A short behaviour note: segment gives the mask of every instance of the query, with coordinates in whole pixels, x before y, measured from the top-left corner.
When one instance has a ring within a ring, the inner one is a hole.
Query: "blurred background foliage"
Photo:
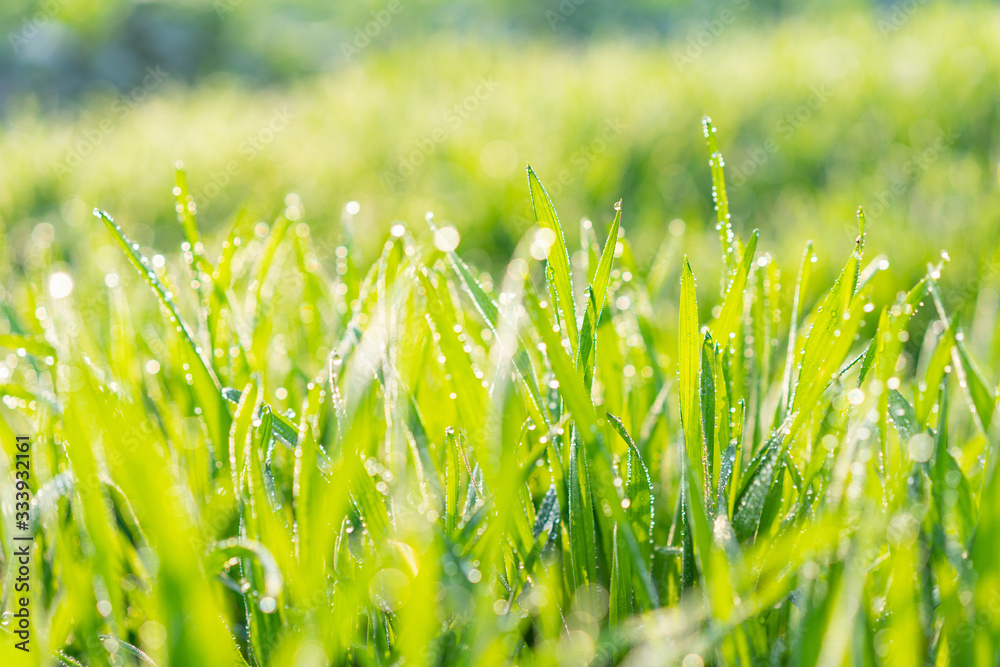
[[[582,216],[609,220],[613,201],[625,199],[625,223],[640,263],[649,261],[675,218],[688,227],[685,249],[704,265],[715,261],[710,179],[699,119],[710,113],[720,130],[736,230],[762,229],[762,246],[775,249],[783,265],[793,265],[808,237],[838,246],[820,257],[837,257],[854,242],[856,206],[868,210],[872,249],[888,253],[901,285],[910,285],[945,248],[954,260],[944,291],[953,305],[998,282],[994,262],[999,235],[996,81],[1000,78],[1000,15],[993,4],[900,3],[668,2],[615,3],[596,0],[505,1],[477,4],[403,0],[330,5],[314,1],[230,0],[165,2],[13,0],[0,7],[0,22],[9,43],[0,52],[0,217],[9,250],[4,274],[30,275],[32,262],[111,270],[111,240],[92,232],[94,205],[112,211],[145,248],[177,249],[182,239],[171,194],[174,161],[185,162],[204,230],[219,241],[238,213],[272,220],[294,192],[327,261],[345,231],[373,256],[393,223],[400,220],[422,233],[427,210],[461,230],[463,254],[479,266],[496,269],[533,222],[522,168],[534,165],[571,230]],[[352,200],[361,206],[355,215],[344,212]]]

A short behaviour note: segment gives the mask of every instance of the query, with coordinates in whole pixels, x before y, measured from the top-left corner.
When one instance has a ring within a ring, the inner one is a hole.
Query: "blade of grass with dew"
[[[618,533],[618,526],[614,525],[612,536],[613,546],[609,596],[610,601],[609,620],[612,627],[619,626],[631,616],[632,610],[631,561],[620,553],[626,548]]]
[[[804,249],[796,279],[791,312],[789,320],[789,330],[786,354],[786,358],[782,381],[782,390],[781,413],[782,418],[787,417],[791,409],[791,401],[794,390],[795,370],[795,360],[798,353],[798,339],[799,319],[801,315],[803,293],[807,288],[812,266],[816,261],[816,256],[813,250],[813,245],[810,240]]]
[[[938,339],[924,373],[915,390],[914,404],[916,418],[922,429],[926,426],[934,408],[938,402],[940,386],[946,375],[946,371],[952,356],[952,351],[959,322],[954,321],[944,331]]]
[[[699,330],[694,276],[686,257],[682,269],[678,341],[680,409],[684,441],[682,476],[684,515],[685,524],[690,530],[690,542],[702,581],[706,587],[705,598],[708,604],[731,604],[731,588],[724,560],[713,544],[712,533],[707,512],[710,503],[709,488],[711,477],[709,451],[705,442],[702,403],[703,382],[708,382],[708,378],[703,378],[701,354],[705,341]],[[682,568],[687,571],[689,566],[685,563]],[[684,550],[689,548],[685,541]]]
[[[742,250],[740,242],[736,239],[733,233],[724,176],[724,161],[718,146],[716,135],[716,130],[709,116],[702,118],[703,132],[709,149],[713,199],[717,221],[716,228],[719,233],[724,273],[722,283],[722,294],[725,294],[731,275],[734,274],[741,259]]]
[[[529,290],[525,294],[529,313],[539,336],[545,344],[547,354],[559,383],[559,390],[574,419],[575,432],[585,447],[588,470],[588,482],[593,486],[592,497],[594,493],[606,499],[617,497],[609,455],[602,440],[594,406],[566,351],[562,347],[547,317],[536,296]],[[622,524],[625,541],[634,561],[643,562],[638,541],[620,503],[609,502],[612,518]],[[657,597],[650,581],[644,593],[652,599]],[[592,551],[584,557],[591,559],[595,555]]]
[[[597,316],[595,320],[595,329],[599,323],[607,296],[607,292],[610,281],[612,267],[617,246],[622,214],[622,203],[620,199],[615,205],[615,214],[593,279],[593,291],[596,301]]]
[[[81,389],[74,389],[73,403],[90,407],[89,413],[97,418],[97,423],[88,422],[93,430],[83,442],[97,442],[99,437],[114,448],[105,459],[111,464],[110,473],[144,522],[144,529],[160,560],[156,576],[147,583],[153,606],[149,609],[160,619],[182,619],[169,650],[170,658],[185,662],[206,659],[228,663],[233,662],[233,646],[218,638],[229,636],[215,598],[201,568],[202,547],[197,524],[193,524],[189,510],[178,502],[163,502],[182,480],[175,468],[169,465],[165,444],[157,436],[157,431],[150,427],[141,408],[124,400],[110,405],[112,393],[98,390],[92,383],[85,383]]]
[[[858,388],[864,384],[870,368],[874,368],[876,384],[874,386],[880,393],[878,401],[879,411],[879,439],[883,465],[891,469],[892,465],[891,454],[887,441],[887,422],[890,405],[891,393],[896,389],[888,389],[905,341],[909,338],[906,328],[909,322],[920,306],[926,292],[928,277],[925,277],[890,309],[883,309],[874,338],[858,375]]]
[[[190,369],[194,389],[198,397],[198,403],[207,407],[205,417],[211,428],[214,442],[221,443],[225,441],[225,434],[228,430],[229,416],[221,397],[221,385],[210,363],[206,359],[200,346],[195,342],[193,334],[179,312],[172,293],[160,281],[148,259],[139,252],[138,245],[128,239],[121,228],[103,211],[95,209],[94,214],[102,220],[130,264],[154,293],[167,314],[168,324],[174,328],[184,342],[186,351],[184,362]]]
[[[325,577],[320,574],[323,570],[322,557],[330,552],[332,531],[324,530],[323,523],[325,518],[319,508],[323,482],[319,466],[322,413],[329,405],[324,384],[317,381],[308,386],[301,413],[295,452],[291,493],[292,513],[294,517],[293,530],[293,545],[298,574],[290,582],[290,594],[296,607],[303,607],[311,592],[322,588],[325,584]]]
[[[711,490],[717,487],[718,474],[716,436],[715,432],[717,411],[719,407],[716,402],[716,387],[715,366],[717,361],[716,356],[716,348],[709,333],[703,338],[701,353],[700,386],[700,406],[701,410],[700,421],[702,425],[704,478],[705,506],[709,505]]]
[[[552,328],[551,321],[532,290],[527,290],[525,295],[528,309],[536,330],[546,347],[546,353],[559,384],[559,391],[575,421],[564,456],[568,519],[567,525],[570,545],[571,579],[574,590],[585,584],[597,582],[597,560],[591,486],[586,457],[581,457],[582,446],[579,441],[578,431],[594,432],[591,427],[596,431],[596,413],[583,381]]]
[[[478,435],[482,427],[482,417],[485,411],[486,393],[482,385],[482,381],[474,375],[472,361],[464,350],[455,329],[457,325],[450,302],[445,301],[427,275],[418,271],[418,277],[426,295],[427,303],[427,319],[430,325],[433,338],[437,343],[447,369],[452,378],[451,386],[456,398],[459,415],[466,431]]]
[[[759,232],[755,229],[747,243],[741,262],[735,271],[724,296],[721,310],[718,317],[710,326],[712,338],[728,350],[732,347],[731,341],[735,338],[735,334],[738,323],[743,313],[746,284],[754,258],[754,254],[759,236]]]
[[[686,257],[683,264],[681,282],[681,300],[679,318],[678,349],[679,389],[681,425],[684,433],[685,458],[697,483],[698,492],[703,494],[706,487],[706,458],[702,432],[701,387],[700,379],[702,338],[699,329],[694,275]]]
[[[577,356],[578,327],[569,255],[562,227],[550,198],[532,169],[528,165],[527,170],[531,198],[537,224],[543,229],[549,230],[555,237],[548,254],[547,265],[551,268],[556,299],[556,309],[557,323],[564,328],[564,332],[570,341],[572,355]]]
[[[848,347],[840,341],[852,341],[854,331],[858,325],[861,310],[855,306],[861,301],[855,298],[855,291],[865,239],[863,215],[859,213],[860,233],[856,242],[854,251],[832,287],[817,307],[815,317],[807,337],[800,364],[799,376],[793,393],[791,413],[800,413],[799,419],[805,419],[806,410],[811,409],[826,385],[834,368],[840,364],[842,348]]]
[[[592,389],[597,338],[596,329],[599,316],[592,289],[588,287],[585,291],[586,308],[580,330],[580,338],[578,346],[579,354],[577,361],[577,366],[580,372],[584,385],[588,390]]]
[[[656,598],[652,598],[644,591],[653,591],[650,568],[653,557],[654,502],[651,477],[634,442],[619,418],[607,413],[608,420],[628,447],[625,476],[623,507],[627,506],[627,513],[634,535],[644,538],[639,547],[643,557],[641,562],[625,564],[629,559],[628,555],[618,555],[620,549],[627,549],[627,543],[619,537],[617,524],[615,528],[615,543],[616,556],[622,569],[620,586],[624,586],[632,574],[637,577],[637,599],[642,610],[649,611],[655,607]],[[626,590],[631,591],[633,586],[627,585]],[[621,607],[632,607],[630,603]]]
[[[469,268],[456,253],[450,252],[447,257],[453,269],[458,276],[466,292],[472,299],[477,310],[496,340],[500,342],[499,331],[501,317],[499,307],[486,293]],[[538,381],[522,341],[518,338],[518,347],[512,354],[513,362],[526,391],[532,402],[533,412],[542,424],[547,423],[545,405],[540,393]]]

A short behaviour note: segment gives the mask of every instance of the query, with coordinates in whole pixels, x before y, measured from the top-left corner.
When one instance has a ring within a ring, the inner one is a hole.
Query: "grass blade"
[[[562,227],[559,221],[550,198],[530,166],[527,169],[532,204],[539,227],[554,233],[554,240],[548,253],[547,264],[551,268],[556,299],[558,320],[570,342],[573,356],[577,355],[578,328],[569,255]]]

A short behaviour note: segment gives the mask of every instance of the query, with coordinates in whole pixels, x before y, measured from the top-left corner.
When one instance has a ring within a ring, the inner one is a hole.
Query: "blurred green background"
[[[174,162],[184,161],[199,208],[199,222],[218,243],[239,212],[267,221],[293,202],[312,228],[327,261],[345,230],[373,255],[396,220],[423,234],[426,211],[460,229],[462,254],[482,268],[496,270],[533,223],[523,169],[530,161],[571,230],[583,216],[606,222],[617,199],[624,198],[624,224],[641,263],[649,260],[669,230],[687,229],[685,250],[708,271],[717,260],[710,178],[700,117],[710,114],[719,130],[736,230],[743,236],[760,227],[762,242],[788,270],[796,265],[806,238],[819,240],[821,269],[829,272],[857,236],[856,207],[868,210],[871,251],[888,254],[901,287],[915,282],[944,248],[953,257],[943,287],[954,304],[999,283],[995,255],[1000,232],[997,83],[1000,79],[1000,13],[994,4],[903,1],[895,3],[659,2],[618,3],[598,0],[512,0],[478,4],[403,0],[336,5],[312,1],[240,0],[145,2],[126,0],[12,0],[0,7],[0,24],[7,39],[0,53],[0,216],[4,239],[3,281],[29,289],[39,266],[64,263],[86,285],[114,267],[115,252],[90,212],[95,205],[111,212],[147,250],[177,253],[182,235],[173,207]]]

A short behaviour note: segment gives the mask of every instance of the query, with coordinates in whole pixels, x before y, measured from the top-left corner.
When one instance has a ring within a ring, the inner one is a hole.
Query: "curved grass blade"
[[[502,341],[500,329],[502,315],[495,301],[487,294],[464,261],[454,251],[447,253],[448,260],[466,292],[472,299],[474,306],[497,341]],[[518,334],[517,339],[517,348],[511,356],[516,370],[532,402],[535,414],[546,417],[548,413],[541,395],[537,378],[526,351],[526,347]]]
[[[276,599],[281,594],[284,586],[284,578],[272,553],[261,543],[247,538],[236,537],[218,541],[212,544],[206,557],[206,570],[211,573],[222,569],[224,563],[234,557],[252,556],[257,562],[265,574],[263,581],[264,585],[263,594]]]
[[[163,284],[156,275],[150,262],[139,251],[139,246],[127,238],[122,230],[107,213],[98,209],[94,209],[94,215],[102,220],[122,250],[130,264],[156,295],[160,303],[168,313],[169,323],[174,326],[185,342],[192,357],[199,362],[195,365],[195,371],[208,379],[217,390],[221,391],[221,386],[211,366],[203,356],[202,348],[195,342],[193,333],[181,316],[171,292]]]
[[[98,638],[103,642],[109,641],[114,642],[115,646],[136,658],[143,664],[157,667],[157,664],[145,653],[138,648],[127,642],[111,635],[103,634],[99,634]]]
[[[190,370],[191,382],[211,431],[214,443],[225,443],[230,421],[221,393],[222,386],[211,364],[196,341],[190,328],[181,316],[170,290],[160,281],[147,258],[139,252],[139,246],[127,238],[122,230],[106,212],[94,208],[94,215],[101,219],[125,255],[129,263],[151,289],[167,313],[168,323],[180,335],[183,342],[184,362]]]
[[[258,661],[267,661],[276,645],[282,623],[281,599],[284,586],[284,578],[275,558],[269,549],[261,542],[241,537],[223,540],[212,545],[207,555],[206,570],[213,572],[219,571],[226,562],[233,558],[241,560],[244,576],[251,582],[258,582],[262,590],[255,591],[248,589],[243,596],[252,656]]]
[[[619,418],[610,413],[606,413],[611,425],[627,445],[625,497],[629,501],[627,513],[632,520],[634,532],[648,538],[643,548],[648,558],[652,556],[654,517],[654,507],[651,477],[636,445]]]

